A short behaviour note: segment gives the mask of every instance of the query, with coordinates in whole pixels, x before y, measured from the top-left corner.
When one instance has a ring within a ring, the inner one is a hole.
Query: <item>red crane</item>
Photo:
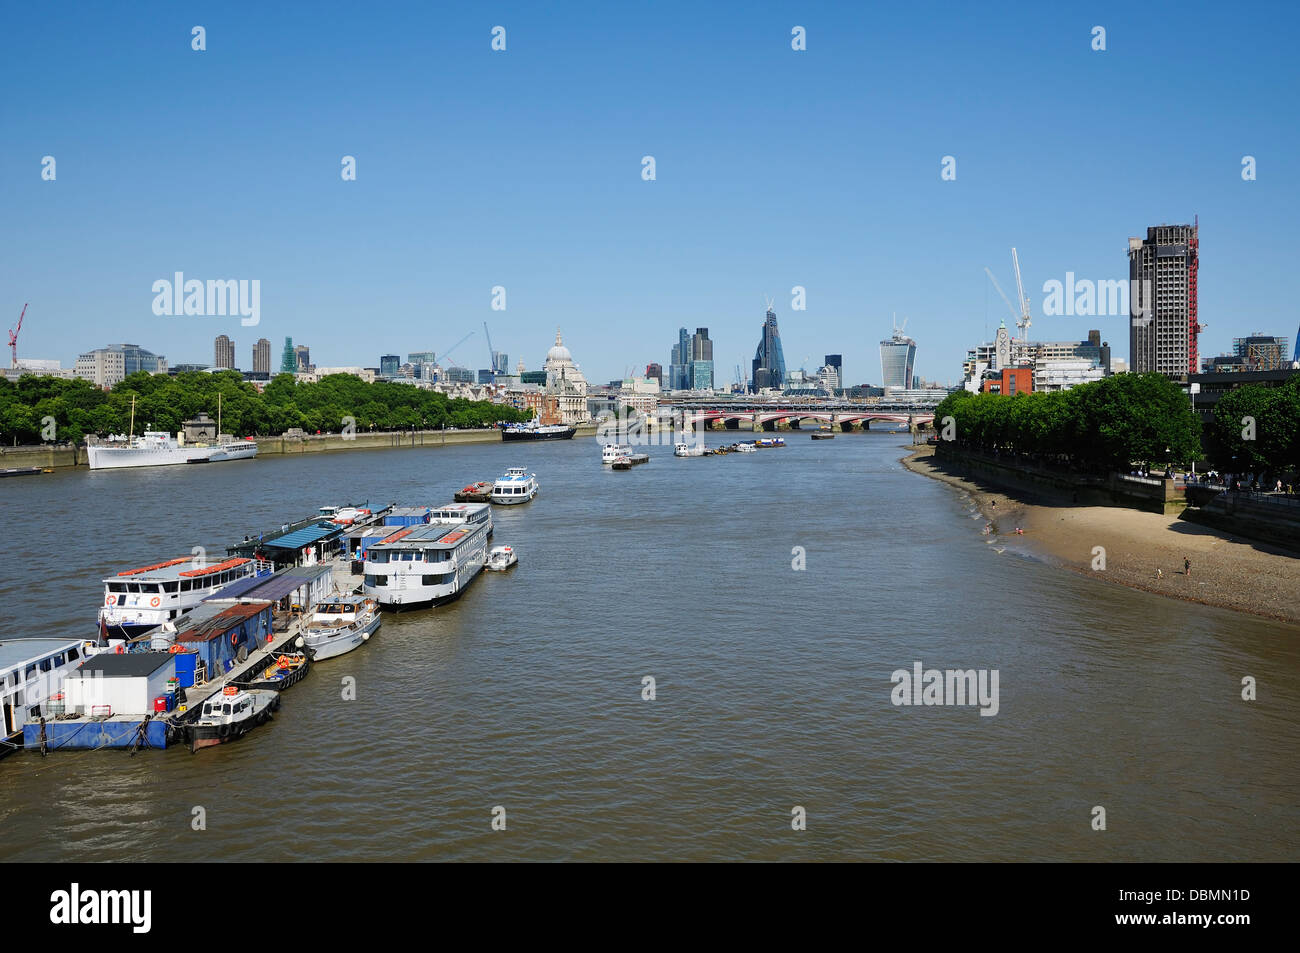
[[[9,334],[9,345],[11,349],[11,369],[17,369],[17,346],[18,336],[21,330],[23,319],[27,305],[27,303],[25,303],[16,329],[10,329]]]

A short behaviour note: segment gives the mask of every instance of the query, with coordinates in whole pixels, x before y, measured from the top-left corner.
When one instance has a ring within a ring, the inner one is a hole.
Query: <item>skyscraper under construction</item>
[[[775,313],[769,304],[766,312],[761,341],[757,348],[755,357],[752,363],[752,388],[756,392],[764,388],[783,388],[786,377],[786,367]]]
[[[1199,254],[1198,225],[1164,225],[1149,227],[1146,239],[1129,238],[1130,280],[1130,372],[1159,372],[1177,380],[1199,371],[1197,336],[1200,330],[1197,315],[1197,278]]]

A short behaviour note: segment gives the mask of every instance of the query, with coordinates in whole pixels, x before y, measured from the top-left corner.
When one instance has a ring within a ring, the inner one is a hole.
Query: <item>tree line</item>
[[[935,426],[941,437],[950,437],[958,445],[987,451],[1023,454],[1054,460],[1084,469],[1129,470],[1132,466],[1209,464],[1229,472],[1293,473],[1300,461],[1300,374],[1276,389],[1253,383],[1223,394],[1205,433],[1186,393],[1176,384],[1158,373],[1117,375],[1062,391],[1011,395],[977,394],[961,391],[949,395],[935,410]]]
[[[80,442],[88,435],[124,434],[131,426],[131,402],[135,398],[134,433],[152,430],[177,433],[185,421],[205,412],[216,420],[220,394],[222,430],[237,437],[277,435],[297,427],[309,433],[342,431],[345,418],[353,418],[357,432],[426,429],[488,427],[499,421],[524,421],[531,413],[485,401],[470,401],[410,385],[385,382],[369,383],[349,374],[329,375],[314,383],[300,383],[290,374],[277,375],[260,392],[236,371],[182,373],[174,376],[134,373],[107,392],[87,381],[24,374],[16,383],[0,377],[0,440],[5,444],[35,444],[50,440]]]

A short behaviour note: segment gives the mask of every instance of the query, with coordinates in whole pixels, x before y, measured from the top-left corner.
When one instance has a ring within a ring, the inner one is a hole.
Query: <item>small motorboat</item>
[[[306,653],[280,653],[259,673],[244,683],[243,687],[250,689],[282,691],[295,684],[304,678],[309,668],[310,660]]]
[[[811,440],[819,440],[834,439],[834,433],[828,430],[819,430],[811,434]]]
[[[496,546],[489,552],[484,568],[491,571],[505,571],[517,563],[518,557],[511,546]]]
[[[382,621],[377,600],[353,596],[336,598],[317,604],[310,620],[304,623],[301,637],[302,647],[312,661],[319,661],[341,655],[358,648],[380,627]]]
[[[220,695],[216,695],[204,702],[199,718],[188,728],[188,738],[191,754],[202,748],[237,740],[254,727],[269,720],[281,702],[279,692],[266,690],[245,690],[229,684]]]
[[[738,452],[757,452],[757,446],[752,442],[742,442],[734,445],[733,449]]]
[[[706,455],[707,449],[702,443],[696,444],[689,444],[685,442],[680,442],[675,445],[674,450],[674,455],[678,457],[696,457]]]

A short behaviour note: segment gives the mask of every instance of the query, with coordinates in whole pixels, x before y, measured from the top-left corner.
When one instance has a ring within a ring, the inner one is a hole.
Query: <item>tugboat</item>
[[[496,546],[490,552],[484,568],[491,571],[504,571],[517,564],[518,558],[512,547],[508,546]]]
[[[316,606],[312,618],[303,625],[302,636],[303,648],[312,661],[319,661],[347,653],[363,644],[381,626],[377,600],[360,598],[340,599],[336,601],[322,602]]]
[[[242,690],[232,684],[224,688],[223,693],[204,702],[200,717],[188,730],[191,754],[202,748],[237,740],[253,728],[269,720],[281,701],[277,691],[257,690]]]

